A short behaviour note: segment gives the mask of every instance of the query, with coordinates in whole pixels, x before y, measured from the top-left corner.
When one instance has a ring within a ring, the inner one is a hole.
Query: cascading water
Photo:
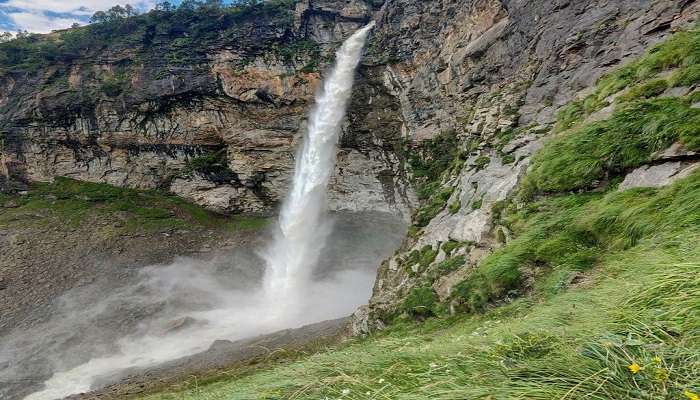
[[[279,300],[279,304],[285,306],[282,313],[294,310],[310,279],[330,228],[329,223],[324,217],[326,210],[326,189],[336,161],[336,149],[341,123],[345,115],[353,84],[354,73],[359,63],[366,38],[374,24],[373,22],[356,32],[347,40],[337,52],[335,65],[317,98],[317,103],[310,116],[307,134],[297,160],[292,187],[280,214],[279,223],[280,228],[271,247],[265,256],[268,264],[265,280],[265,289],[269,297]]]

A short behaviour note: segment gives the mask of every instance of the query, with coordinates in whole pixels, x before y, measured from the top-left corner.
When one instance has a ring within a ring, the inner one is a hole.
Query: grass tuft
[[[700,109],[692,108],[688,99],[678,98],[662,98],[629,103],[618,109],[610,119],[594,123],[565,132],[551,139],[533,159],[532,171],[527,178],[538,192],[561,192],[593,188],[602,181],[618,176],[649,161],[653,153],[666,148],[676,141],[680,141],[690,150],[700,150]]]

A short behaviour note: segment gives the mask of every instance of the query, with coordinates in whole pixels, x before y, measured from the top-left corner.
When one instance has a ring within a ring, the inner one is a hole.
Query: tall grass
[[[697,93],[681,98],[657,98],[669,87],[692,86],[700,82],[700,29],[696,28],[676,33],[666,41],[650,49],[643,57],[610,73],[599,80],[593,93],[583,99],[572,102],[562,109],[558,116],[557,129],[558,133],[533,160],[533,171],[528,178],[523,195],[527,196],[537,192],[541,193],[591,189],[623,174],[649,161],[652,154],[678,140],[690,150],[700,150],[700,110],[690,106],[697,101]],[[585,118],[613,102],[614,112],[610,119],[588,124],[582,124]]]
[[[692,108],[689,99],[679,98],[662,98],[631,102],[620,107],[610,119],[594,123],[570,130],[552,138],[533,160],[532,172],[528,176],[528,190],[539,192],[562,192],[591,188],[604,181],[618,176],[649,161],[653,153],[666,148],[675,141],[680,141],[690,150],[700,150],[700,109]]]

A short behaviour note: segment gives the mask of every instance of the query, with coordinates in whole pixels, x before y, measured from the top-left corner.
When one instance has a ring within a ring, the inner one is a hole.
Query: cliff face
[[[0,131],[6,135],[0,161],[0,179],[48,180],[57,175],[138,188],[163,188],[215,210],[231,212],[269,212],[283,198],[293,166],[293,153],[304,127],[306,114],[332,51],[347,35],[373,18],[377,23],[358,80],[340,144],[338,164],[331,185],[331,204],[334,209],[391,211],[407,216],[417,207],[411,234],[397,254],[382,264],[369,306],[358,311],[354,322],[357,333],[383,324],[384,318],[394,313],[410,291],[431,277],[431,287],[442,300],[448,300],[452,288],[490,251],[509,239],[509,230],[493,222],[499,204],[515,190],[531,158],[555,123],[557,110],[574,98],[583,98],[598,78],[697,18],[700,3],[692,0],[555,0],[400,0],[374,1],[306,0],[297,2],[290,17],[258,16],[241,20],[233,36],[219,38],[205,48],[179,48],[155,33],[147,50],[127,46],[89,54],[69,63],[51,65],[35,73],[6,73],[0,77]],[[446,137],[453,139],[455,157],[434,182],[429,182],[408,165],[412,156]],[[457,255],[466,261],[457,270],[441,271],[438,264]],[[418,202],[410,182],[432,189]],[[183,52],[194,59],[188,63],[172,60]],[[109,90],[116,79],[124,87]]]
[[[294,162],[294,154],[324,68],[328,67],[335,47],[350,33],[367,22],[376,7],[361,1],[298,1],[294,10],[247,16],[235,22],[235,30],[206,43],[206,48],[193,48],[177,43],[188,35],[175,32],[144,34],[138,43],[87,51],[69,62],[57,62],[33,72],[9,72],[0,77],[0,129],[5,135],[1,176],[28,181],[47,181],[59,176],[136,188],[161,188],[220,212],[269,212],[283,199]],[[344,129],[339,159],[330,194],[333,209],[394,211],[408,216],[411,197],[392,147],[399,134],[397,119],[399,104],[382,86],[372,83],[378,79],[373,68],[362,70],[352,109]]]
[[[458,138],[460,151],[452,166],[437,180],[439,193],[432,195],[418,212],[410,236],[396,255],[382,264],[369,306],[355,313],[355,333],[382,326],[385,319],[395,315],[412,289],[428,284],[442,302],[449,302],[453,287],[464,280],[475,265],[494,249],[510,239],[508,230],[494,222],[499,205],[513,193],[527,168],[531,157],[554,126],[557,110],[574,98],[584,98],[603,74],[639,55],[649,46],[696,19],[700,5],[693,1],[534,1],[460,0],[430,1],[395,0],[387,3],[370,48],[378,63],[386,62],[383,82],[401,105],[402,134],[419,142],[448,132]]]

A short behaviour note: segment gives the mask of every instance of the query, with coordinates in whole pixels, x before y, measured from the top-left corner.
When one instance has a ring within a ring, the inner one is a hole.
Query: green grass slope
[[[244,216],[221,216],[177,197],[153,190],[139,190],[116,187],[107,184],[84,182],[58,176],[53,183],[34,183],[25,196],[0,194],[0,227],[11,227],[20,224],[53,224],[57,221],[64,225],[80,225],[96,220],[123,220],[122,230],[129,232],[157,232],[169,229],[191,228],[214,229],[232,232],[243,230],[255,230],[264,227],[270,220],[264,217]]]
[[[616,183],[630,170],[649,161],[652,154],[678,140],[691,150],[700,147],[700,110],[691,106],[700,100],[696,90],[670,98],[660,96],[668,87],[693,86],[700,80],[697,67],[700,56],[700,30],[679,33],[635,62],[601,79],[593,94],[564,108],[556,133],[537,156],[516,197],[499,206],[498,221],[510,228],[515,238],[483,260],[453,292],[461,314],[428,319],[421,323],[398,319],[388,330],[281,364],[232,371],[202,385],[191,379],[172,391],[148,395],[144,399],[571,399],[700,399],[700,182],[700,171],[664,188],[617,191]],[[608,119],[591,122],[585,118],[610,105],[613,109]],[[414,309],[423,299],[438,311],[434,296],[415,296],[408,299]]]

